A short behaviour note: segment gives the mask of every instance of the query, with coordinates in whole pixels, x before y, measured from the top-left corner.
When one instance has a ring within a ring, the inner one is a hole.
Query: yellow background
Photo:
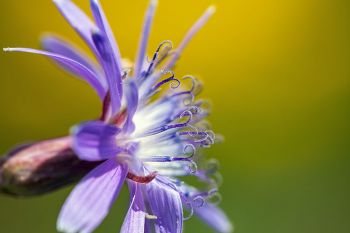
[[[186,49],[176,69],[176,75],[195,74],[205,83],[204,95],[213,101],[213,113],[210,118],[215,130],[225,135],[226,142],[206,152],[211,156],[220,159],[224,183],[221,192],[223,196],[222,206],[234,223],[237,233],[344,233],[350,231],[350,191],[349,186],[350,118],[350,2],[343,0],[160,0],[148,52],[153,52],[162,40],[171,39],[176,45],[186,31],[208,5],[215,4],[218,10],[215,16]],[[69,127],[81,121],[95,118],[100,110],[100,103],[91,88],[64,73],[43,57],[25,54],[10,54],[0,53],[0,102],[1,106],[0,123],[0,153],[4,153],[15,144],[32,140],[44,139],[67,134]],[[84,45],[60,15],[50,0],[14,0],[10,1],[0,0],[0,46],[39,47],[38,37],[44,32],[50,31],[58,33],[80,45]],[[55,221],[61,205],[71,189],[66,189],[41,197],[19,200],[0,196],[0,232],[7,233],[27,232],[40,233],[55,232]],[[117,38],[123,57],[134,59],[144,13],[147,4],[147,0],[101,0]],[[118,232],[129,200],[125,189],[107,219],[96,232]],[[185,232],[213,232],[194,218],[185,224]],[[88,11],[88,0],[76,0],[84,9]]]

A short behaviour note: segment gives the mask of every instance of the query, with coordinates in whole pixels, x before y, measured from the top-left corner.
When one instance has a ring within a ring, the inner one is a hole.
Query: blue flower
[[[186,46],[196,32],[201,28],[215,11],[211,6],[190,30],[178,47],[173,51],[171,41],[163,41],[149,61],[146,56],[147,45],[157,1],[151,0],[146,14],[137,57],[134,66],[122,59],[116,42],[105,15],[98,0],[90,0],[94,21],[90,20],[74,3],[68,0],[53,0],[57,7],[69,23],[80,35],[96,56],[98,64],[96,64],[84,54],[63,40],[54,36],[46,36],[43,40],[44,51],[25,48],[9,48],[4,51],[34,53],[50,57],[66,70],[84,80],[92,86],[103,103],[102,112],[99,119],[82,123],[72,128],[71,136],[67,139],[80,160],[102,162],[82,179],[67,199],[58,218],[57,227],[59,231],[88,233],[94,231],[106,216],[125,182],[129,185],[130,197],[130,206],[120,232],[141,232],[176,233],[183,231],[184,207],[191,215],[195,214],[219,232],[232,232],[232,226],[225,215],[211,200],[219,196],[217,191],[218,183],[216,179],[217,169],[204,159],[199,149],[209,147],[216,142],[215,135],[205,121],[209,111],[204,100],[194,100],[200,89],[199,81],[188,75],[179,80],[171,70]],[[187,176],[194,176],[206,185],[204,189],[198,189],[184,182],[181,178]],[[185,80],[190,80],[192,86],[185,85]]]

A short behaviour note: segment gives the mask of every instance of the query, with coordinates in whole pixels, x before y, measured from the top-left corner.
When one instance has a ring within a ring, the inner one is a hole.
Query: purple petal
[[[109,87],[111,100],[112,114],[116,114],[120,109],[121,105],[122,91],[122,84],[120,70],[116,62],[112,53],[111,54],[111,49],[110,45],[104,36],[98,32],[94,32],[92,36],[93,40],[100,55],[103,60],[102,63],[106,76]]]
[[[73,149],[77,154],[80,159],[88,161],[99,161],[103,160],[108,159],[115,156],[120,152],[121,152],[122,148],[118,147],[116,143],[116,136],[120,131],[120,129],[112,125],[108,125],[103,122],[99,121],[90,121],[78,126],[74,127],[72,131],[72,144]]]
[[[93,64],[95,63],[87,57],[89,56],[85,54],[81,51],[80,51],[74,46],[69,42],[65,40],[64,39],[54,35],[46,35],[41,38],[42,46],[43,48],[49,52],[61,55],[67,57],[80,63],[86,67],[93,71],[97,74],[100,71],[97,71],[97,64]]]
[[[106,216],[119,193],[128,172],[127,166],[119,164],[114,158],[106,161],[93,170],[87,175],[81,181],[73,190],[63,206],[57,221],[57,227],[59,231],[74,233],[78,232],[83,233],[89,233],[94,231],[97,226],[101,223]]]
[[[107,90],[107,85],[102,73],[101,72],[101,68],[96,64],[85,54],[77,49],[68,42],[56,36],[52,35],[47,35],[42,38],[42,45],[44,49],[52,53],[58,54],[66,57],[76,61],[83,65],[92,71],[99,80],[102,86]],[[74,72],[76,70],[72,70],[64,64],[56,59],[53,59],[60,65],[69,72],[70,72],[76,75],[80,75]],[[83,78],[85,77],[80,77]]]
[[[106,93],[105,89],[100,83],[95,73],[85,66],[78,62],[74,60],[64,56],[57,54],[49,52],[27,48],[7,48],[3,50],[6,52],[20,52],[37,54],[49,57],[53,59],[54,59],[62,64],[70,70],[81,77],[84,77],[84,80],[94,87],[100,98],[103,99]]]
[[[102,45],[105,55],[107,51],[111,56],[106,57],[102,57],[107,64],[107,68],[106,66],[104,71],[110,75],[106,75],[110,85],[112,104],[112,110],[115,114],[119,109],[120,106],[117,105],[117,101],[112,100],[118,98],[120,100],[122,96],[122,82],[121,71],[122,69],[120,52],[115,39],[112,31],[109,25],[101,5],[98,0],[91,0],[91,7],[96,23],[99,28],[104,39]],[[96,37],[94,41],[96,46]],[[113,93],[113,89],[115,89],[115,93]],[[103,54],[100,55],[103,56]]]
[[[131,200],[130,207],[121,229],[121,233],[129,233],[144,232],[145,226],[145,218],[146,214],[144,211],[145,208],[144,203],[142,189],[142,185],[129,181],[128,183],[129,187]]]
[[[149,38],[149,36],[153,20],[155,11],[158,1],[156,0],[150,0],[150,2],[149,7],[145,16],[143,30],[141,36],[139,47],[139,52],[138,50],[135,66],[135,77],[139,77],[141,73],[142,69],[142,68],[146,54],[147,46]]]
[[[127,114],[128,114],[126,122],[124,126],[124,130],[129,133],[134,131],[135,130],[135,126],[132,120],[133,120],[133,116],[135,115],[137,109],[138,103],[138,89],[136,85],[133,81],[129,81],[131,82],[126,83],[125,93],[127,105]]]
[[[194,208],[194,213],[205,222],[217,231],[221,233],[228,233],[233,232],[233,227],[229,220],[223,211],[214,205],[209,203],[205,203],[204,206]]]
[[[93,15],[95,19],[96,23],[100,30],[104,32],[105,36],[106,36],[111,47],[115,58],[118,65],[121,69],[121,59],[120,52],[118,47],[113,33],[99,1],[100,0],[90,0],[91,7]]]
[[[150,204],[152,212],[157,218],[155,221],[155,231],[158,233],[181,233],[183,225],[183,212],[181,200],[179,193],[172,188],[165,184],[157,180],[153,180],[151,183],[147,184],[148,192],[148,200]]]
[[[97,30],[96,26],[88,16],[78,7],[72,2],[69,0],[53,0],[53,1],[61,13],[66,19],[71,26],[75,29],[91,48],[96,54],[96,50],[93,42],[91,36],[91,32]]]
[[[151,229],[153,229],[153,223],[152,221],[154,220],[146,219],[145,224],[145,226],[144,233],[152,233],[155,232]]]

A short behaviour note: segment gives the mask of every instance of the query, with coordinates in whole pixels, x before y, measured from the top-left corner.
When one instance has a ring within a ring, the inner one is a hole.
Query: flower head
[[[198,31],[214,12],[214,8],[210,7],[190,30],[176,50],[169,41],[162,42],[153,54],[152,59],[147,59],[146,53],[149,36],[157,1],[151,0],[145,17],[145,21],[135,64],[130,66],[122,58],[107,19],[98,0],[90,0],[94,21],[90,20],[71,0],[54,0],[55,4],[66,19],[85,41],[97,57],[97,65],[85,55],[65,41],[54,36],[47,36],[43,38],[44,51],[22,48],[10,48],[5,50],[41,54],[54,59],[60,66],[84,80],[92,86],[102,101],[102,109],[99,119],[82,123],[72,128],[71,135],[68,140],[73,150],[81,160],[101,163],[83,178],[67,199],[60,213],[57,224],[58,230],[65,232],[92,232],[104,219],[118,195],[123,183],[127,182],[130,192],[130,207],[120,232],[146,232],[150,231],[171,233],[182,232],[185,207],[191,215],[196,214],[219,232],[230,232],[232,228],[224,213],[209,201],[218,197],[217,168],[203,158],[200,149],[210,147],[217,139],[205,120],[209,112],[205,100],[194,100],[200,89],[200,83],[192,76],[186,76],[180,79],[176,77],[172,69],[185,47],[193,36]],[[182,178],[186,176],[196,176],[206,188],[198,189],[184,182]]]

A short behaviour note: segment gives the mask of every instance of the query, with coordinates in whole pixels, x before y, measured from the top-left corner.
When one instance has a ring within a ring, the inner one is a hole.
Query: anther
[[[157,216],[148,214],[147,212],[145,215],[146,220],[147,219],[152,220],[156,220],[159,218]]]

